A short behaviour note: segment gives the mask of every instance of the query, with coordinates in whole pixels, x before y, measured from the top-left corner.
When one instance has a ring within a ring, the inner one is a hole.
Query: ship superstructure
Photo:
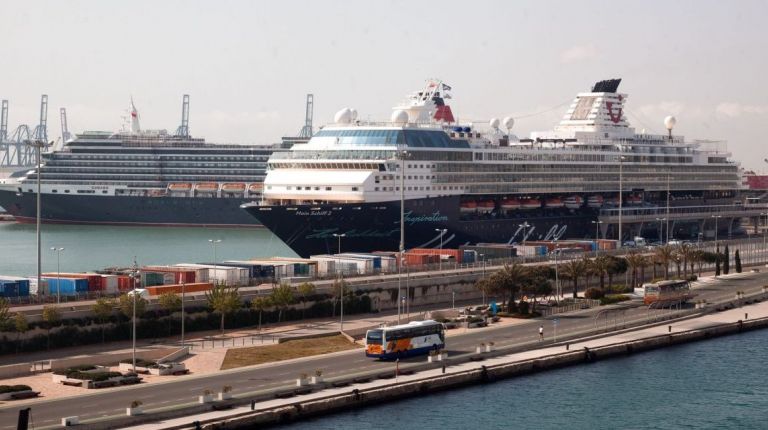
[[[255,226],[259,223],[238,209],[241,202],[261,199],[267,160],[273,152],[282,150],[279,145],[265,145],[211,144],[189,135],[188,126],[173,135],[164,130],[141,130],[139,112],[131,100],[125,126],[119,132],[85,131],[66,142],[60,150],[44,153],[40,173],[43,222],[94,224]],[[6,179],[0,185],[0,205],[20,222],[35,222],[37,168],[23,175]]]
[[[615,209],[643,211],[663,206],[731,204],[740,189],[739,164],[732,162],[723,142],[687,142],[682,136],[668,135],[637,133],[629,124],[623,111],[628,95],[617,92],[620,80],[600,81],[589,92],[579,93],[558,125],[552,131],[532,133],[529,138],[519,139],[511,133],[513,118],[492,119],[488,127],[456,123],[446,102],[452,88],[439,80],[429,80],[424,88],[395,108],[390,121],[379,123],[359,121],[354,110],[345,109],[337,113],[334,123],[319,130],[308,143],[294,146],[289,152],[274,154],[269,160],[263,200],[244,207],[301,255],[332,251],[334,234],[343,234],[349,250],[397,250],[399,243],[400,199],[405,204],[406,248],[436,244],[436,231],[447,229],[445,239],[455,245],[470,242],[512,242],[530,238],[593,237],[600,211]],[[695,235],[706,228],[700,224],[688,225],[681,220],[676,225],[679,235]],[[601,236],[618,238],[617,226],[605,222]],[[621,235],[639,234],[627,227]]]

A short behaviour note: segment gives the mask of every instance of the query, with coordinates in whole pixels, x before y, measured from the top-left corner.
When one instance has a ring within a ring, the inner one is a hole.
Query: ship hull
[[[240,209],[240,205],[248,200],[243,198],[140,197],[132,196],[102,196],[65,194],[43,194],[41,200],[41,222],[55,224],[119,225],[168,226],[259,227],[263,227],[257,220]],[[20,223],[36,223],[36,193],[20,193],[0,189],[0,206]]]
[[[588,208],[572,211],[566,209],[526,211],[503,217],[498,213],[469,215],[460,213],[460,196],[442,197],[405,201],[405,248],[431,247],[436,248],[440,246],[440,232],[435,229],[446,229],[442,239],[442,247],[455,249],[461,245],[485,242],[494,243],[512,243],[527,240],[545,240],[571,238],[588,238],[595,233],[592,221],[597,219],[597,212]],[[400,201],[375,203],[272,206],[244,206],[245,211],[252,215],[302,257],[319,254],[336,253],[339,246],[338,235],[343,234],[341,241],[341,252],[397,251],[400,241]],[[530,227],[520,227],[527,222]]]

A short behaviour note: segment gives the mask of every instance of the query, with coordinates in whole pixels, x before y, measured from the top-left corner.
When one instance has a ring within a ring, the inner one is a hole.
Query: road
[[[394,369],[394,363],[377,361],[364,357],[361,349],[328,355],[306,358],[284,363],[274,363],[247,368],[222,371],[216,374],[184,377],[174,381],[134,386],[105,391],[85,391],[81,396],[40,401],[31,404],[35,428],[58,425],[63,416],[78,415],[82,421],[99,417],[124,415],[125,409],[132,400],[141,400],[147,409],[191,403],[207,388],[217,393],[224,385],[232,386],[234,395],[294,386],[296,378],[302,373],[313,374],[316,369],[322,369],[327,380],[350,375],[381,372]],[[569,337],[580,337],[605,330],[606,326],[646,322],[662,311],[650,311],[638,301],[630,304],[611,307],[609,309],[625,309],[603,320],[606,307],[584,310],[509,326],[492,327],[451,336],[447,340],[449,357],[473,353],[479,343],[494,342],[498,350],[507,347],[537,347],[548,345],[552,340],[553,319],[557,318],[557,335],[559,340]],[[697,300],[705,299],[710,303],[732,300],[736,291],[744,291],[747,295],[758,293],[768,281],[768,273],[748,273],[703,283],[696,288],[698,294]],[[20,403],[0,406],[0,429],[14,429]],[[401,368],[426,361],[422,356],[402,361]],[[542,324],[545,328],[546,342],[539,342],[538,328]],[[595,318],[602,311],[601,318]]]

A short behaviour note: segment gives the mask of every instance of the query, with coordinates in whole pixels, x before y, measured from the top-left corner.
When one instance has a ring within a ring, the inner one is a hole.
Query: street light
[[[217,264],[216,245],[222,242],[222,240],[220,239],[208,239],[208,242],[212,244],[213,252],[213,257],[214,275],[217,279],[218,277]]]
[[[527,237],[527,228],[531,227],[526,220],[523,224],[519,224],[518,227],[523,229],[523,232],[522,245],[525,246],[525,242]],[[523,260],[522,258],[523,264],[525,261],[525,251],[523,251]]]
[[[715,239],[716,251],[718,248],[718,219],[723,217],[721,216],[723,215],[713,215],[711,216],[715,221]]]
[[[402,283],[402,269],[405,245],[405,229],[404,216],[405,212],[404,208],[405,196],[405,160],[408,156],[408,152],[403,149],[405,145],[402,145],[398,150],[398,157],[401,163],[400,174],[400,237],[399,250],[398,273],[398,297],[401,297]],[[401,320],[402,309],[398,301],[398,325]]]
[[[183,349],[185,346],[185,288],[186,274],[184,274],[182,278],[181,285],[181,293],[182,291],[181,298],[181,345]]]
[[[440,233],[440,241],[439,270],[440,272],[442,269],[442,256],[443,240],[443,236],[447,231],[447,229],[435,229],[435,231]]]
[[[599,250],[599,243],[598,245],[599,237],[599,228],[603,221],[599,220],[592,220],[591,223],[595,225],[596,232],[595,239],[595,256],[597,257]]]
[[[36,196],[36,239],[37,261],[37,283],[39,289],[42,284],[41,283],[41,261],[42,257],[41,250],[41,167],[42,163],[41,158],[41,149],[47,145],[43,140],[36,140],[34,141],[26,141],[25,143],[29,146],[34,146],[36,154],[37,167],[36,174],[37,195]]]
[[[656,221],[660,222],[659,223],[659,242],[662,244],[664,244],[663,235],[663,222],[667,220],[667,218],[658,218],[657,216]],[[668,230],[667,228],[667,232],[668,234]],[[669,241],[668,239],[667,242]]]
[[[763,216],[767,217],[763,227],[763,253],[765,253],[766,249],[766,229],[768,229],[768,213],[760,213],[761,217]]]
[[[554,241],[555,249],[554,248],[555,256],[555,263],[556,289],[556,293],[558,302],[559,302],[561,294],[560,294],[559,271],[559,254],[557,238],[554,238],[553,241]]]
[[[344,233],[341,234],[333,233],[332,236],[338,238],[338,254],[341,254],[341,238],[345,237],[347,235]]]
[[[60,304],[60,294],[61,288],[60,281],[61,283],[60,270],[60,253],[66,249],[62,247],[56,248],[58,247],[51,247],[50,249],[56,253],[57,257],[57,304]],[[38,290],[39,292],[42,285],[38,284]]]
[[[132,294],[133,298],[132,321],[132,370],[135,374],[136,370],[136,301],[136,297],[138,293],[136,286],[137,281],[140,276],[140,272],[135,257],[134,259],[133,268],[131,273],[133,277],[133,287]]]
[[[480,252],[479,256],[482,262],[482,279],[484,282],[485,278],[485,264],[486,266],[485,258],[485,254],[481,253]],[[482,305],[485,305],[485,289],[482,289]]]
[[[623,163],[625,160],[625,156],[619,156],[619,206],[618,239],[618,243],[617,248],[621,249],[622,245],[622,231],[623,199]]]

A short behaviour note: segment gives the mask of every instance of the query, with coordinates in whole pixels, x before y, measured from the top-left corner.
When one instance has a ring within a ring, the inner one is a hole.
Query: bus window
[[[383,338],[383,331],[381,330],[369,330],[367,334],[366,341],[366,343],[371,344],[382,344]]]

